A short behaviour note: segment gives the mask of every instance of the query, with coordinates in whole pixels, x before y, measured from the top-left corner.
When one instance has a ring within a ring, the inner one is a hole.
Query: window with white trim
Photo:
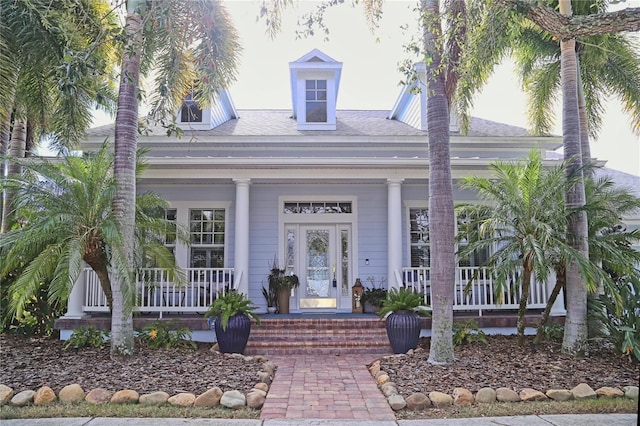
[[[165,220],[172,223],[172,224],[166,232],[164,238],[164,244],[171,253],[175,256],[176,242],[176,234],[175,227],[177,219],[177,209],[165,209]]]
[[[410,225],[410,236],[411,246],[410,251],[411,267],[430,267],[430,238],[428,209],[424,208],[411,208],[409,221]],[[489,247],[476,250],[464,258],[458,258],[458,266],[463,267],[478,267],[484,265],[491,254]],[[456,219],[456,233],[468,226],[467,219],[462,214],[457,214]],[[463,235],[457,245],[466,245],[468,240]]]
[[[483,248],[474,250],[474,251],[463,258],[458,257],[458,266],[463,267],[479,267],[484,265],[491,255],[489,247],[483,247]],[[468,236],[470,232],[477,231],[478,224],[470,225],[469,220],[463,212],[457,212],[456,217],[456,234],[459,238],[458,247],[467,245],[469,240]]]
[[[189,227],[191,247],[190,250],[190,266],[196,268],[220,268],[224,267],[225,228],[225,209],[189,209]]]
[[[314,122],[321,123],[327,123],[327,80],[305,80],[306,94],[306,122],[310,123]]]
[[[199,106],[197,102],[197,96],[191,91],[186,97],[182,104],[180,116],[180,121],[184,123],[203,123],[203,110]]]

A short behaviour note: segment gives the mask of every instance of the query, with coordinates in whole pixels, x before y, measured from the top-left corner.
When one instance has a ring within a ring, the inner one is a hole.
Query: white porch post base
[[[84,316],[83,310],[83,306],[85,295],[85,273],[81,272],[79,277],[73,286],[69,295],[68,300],[67,312],[60,318],[67,319],[78,319]]]
[[[388,193],[388,228],[387,232],[388,240],[387,244],[388,248],[388,277],[389,289],[394,288],[399,289],[403,282],[398,282],[398,276],[401,275],[402,267],[402,204],[401,185],[404,179],[387,179]]]
[[[236,278],[239,276],[237,291],[248,296],[249,246],[249,191],[250,179],[234,179],[236,187],[235,222],[235,228],[234,261]]]

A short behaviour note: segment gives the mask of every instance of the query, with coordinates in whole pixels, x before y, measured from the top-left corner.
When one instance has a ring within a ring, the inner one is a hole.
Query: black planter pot
[[[410,349],[416,349],[418,342],[421,329],[420,317],[417,313],[409,311],[399,311],[393,313],[386,317],[386,327],[387,333],[392,349],[395,354],[404,354]]]
[[[243,353],[247,344],[251,328],[251,321],[249,317],[243,314],[237,314],[229,318],[227,325],[226,330],[223,330],[222,325],[222,321],[220,317],[216,317],[215,324],[215,330],[220,352],[225,353]]]

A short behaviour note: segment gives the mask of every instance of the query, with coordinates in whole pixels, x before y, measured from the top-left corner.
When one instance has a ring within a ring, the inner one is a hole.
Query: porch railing
[[[204,313],[213,302],[218,294],[235,288],[234,275],[234,268],[185,268],[181,271],[185,274],[181,279],[175,279],[168,270],[157,268],[146,268],[139,271],[137,277],[137,299],[134,311],[145,313],[158,312],[161,319],[164,313],[176,312],[185,313]],[[107,301],[96,274],[88,267],[83,271],[85,287],[85,300],[83,308],[84,312],[109,312]]]
[[[454,285],[454,295],[453,306],[454,310],[477,310],[480,316],[483,310],[503,310],[518,309],[522,294],[522,287],[518,280],[518,273],[514,273],[507,281],[507,284],[496,293],[497,286],[495,278],[486,268],[476,267],[457,267]],[[430,268],[413,268],[405,267],[402,271],[401,279],[404,286],[409,287],[419,292],[424,292],[425,306],[432,307],[432,297],[430,275]],[[543,283],[538,283],[532,280],[527,306],[529,308],[545,308],[548,298],[547,286]]]

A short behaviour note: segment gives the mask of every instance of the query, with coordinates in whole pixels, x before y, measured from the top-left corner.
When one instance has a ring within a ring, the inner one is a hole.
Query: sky
[[[286,10],[283,16],[282,30],[273,40],[266,35],[264,21],[257,21],[260,5],[260,0],[224,0],[240,36],[243,49],[240,58],[237,81],[228,89],[237,109],[291,109],[291,95],[288,64],[316,48],[343,64],[342,75],[337,102],[338,109],[374,109],[391,110],[401,90],[399,83],[403,77],[398,68],[399,63],[408,57],[403,48],[411,37],[399,28],[404,24],[414,25],[416,15],[413,11],[414,1],[400,0],[385,0],[379,28],[372,34],[367,27],[361,4],[352,8],[351,0],[345,0],[345,4],[328,9],[325,20],[330,30],[329,41],[324,41],[324,34],[318,33],[312,38],[297,39],[295,32],[299,17],[319,4],[315,1],[299,0]],[[526,99],[509,62],[499,66],[482,92],[476,99],[472,116],[528,128],[526,117]],[[607,101],[607,114],[604,120],[605,124],[598,140],[592,142],[592,156],[607,161],[607,167],[640,176],[640,138],[631,133],[628,116],[622,114],[618,100]],[[561,136],[560,105],[555,105],[556,117],[554,133]],[[640,7],[640,0],[626,0],[625,7]]]
[[[229,89],[237,109],[291,108],[288,62],[296,60],[316,47],[334,59],[343,63],[342,77],[337,102],[338,109],[391,109],[400,91],[399,83],[403,77],[398,70],[398,63],[407,57],[402,47],[409,39],[409,34],[404,34],[399,25],[414,23],[413,1],[399,0],[385,0],[383,8],[383,15],[379,29],[373,35],[368,31],[361,6],[352,7],[349,0],[344,4],[328,10],[326,21],[330,29],[329,42],[323,41],[324,35],[319,33],[312,38],[295,40],[298,17],[319,3],[301,0],[285,11],[281,33],[273,40],[266,35],[264,21],[256,22],[261,2],[249,0],[227,0],[225,3],[239,31],[243,48],[237,82]],[[526,99],[510,64],[502,64],[476,101],[471,115],[527,128],[526,114]],[[640,138],[632,134],[627,116],[622,113],[619,102],[612,100],[607,105],[607,113],[603,130],[598,140],[592,143],[593,156],[608,161],[606,166],[640,176]],[[554,134],[561,134],[561,115],[557,113]],[[627,0],[626,7],[640,7],[640,0]]]

